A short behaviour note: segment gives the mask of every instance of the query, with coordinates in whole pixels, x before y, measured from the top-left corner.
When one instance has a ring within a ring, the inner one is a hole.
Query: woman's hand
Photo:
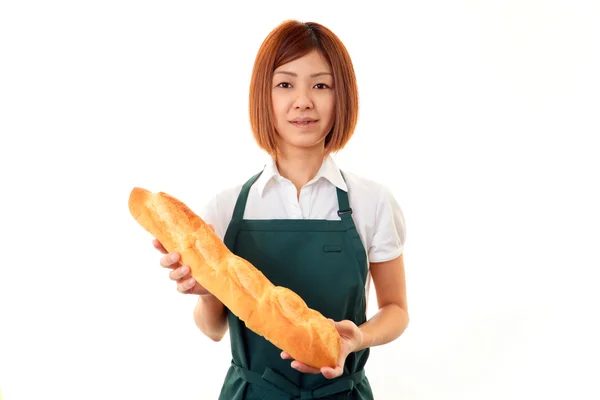
[[[330,319],[330,320],[335,326],[341,337],[341,347],[340,358],[336,367],[335,368],[327,367],[322,367],[320,370],[315,368],[310,367],[296,360],[292,361],[291,366],[301,372],[315,374],[322,373],[326,378],[331,379],[335,378],[343,374],[345,361],[348,355],[353,352],[362,347],[364,339],[364,334],[352,321],[346,320],[336,322]],[[281,352],[281,357],[284,359],[291,359],[291,356],[285,352]]]
[[[177,283],[177,290],[182,293],[187,294],[205,295],[210,293],[191,276],[191,270],[189,266],[180,264],[180,254],[175,252],[169,253],[156,238],[153,241],[153,246],[165,255],[160,260],[160,264],[162,267],[172,269],[169,273],[169,278]]]

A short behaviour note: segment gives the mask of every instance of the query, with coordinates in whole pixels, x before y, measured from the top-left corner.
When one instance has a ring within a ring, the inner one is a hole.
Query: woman
[[[161,266],[172,269],[169,275],[181,293],[200,295],[193,315],[198,328],[211,339],[219,341],[229,329],[233,362],[227,373],[219,399],[224,400],[317,399],[373,399],[372,391],[364,370],[370,347],[386,344],[399,337],[408,324],[403,258],[404,222],[401,210],[390,193],[378,183],[338,169],[330,154],[345,147],[354,130],[358,112],[358,96],[353,66],[345,47],[332,32],[320,24],[286,21],[271,32],[261,46],[254,65],[250,90],[250,116],[252,129],[258,145],[270,155],[270,161],[261,171],[244,183],[217,194],[201,214],[232,251],[257,266],[274,284],[287,287],[299,294],[309,306],[333,320],[342,338],[342,355],[336,368],[313,369],[297,361],[251,331],[216,298],[209,293],[191,277],[189,267],[178,264],[179,254],[168,254],[161,258]],[[371,278],[376,289],[379,312],[369,320],[366,319],[367,297]],[[165,254],[164,248],[155,239],[154,246]]]

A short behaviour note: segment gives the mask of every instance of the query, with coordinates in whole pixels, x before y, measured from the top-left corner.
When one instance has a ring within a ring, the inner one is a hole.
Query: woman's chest
[[[282,186],[268,188],[261,195],[256,191],[250,191],[244,213],[244,219],[316,219],[339,220],[337,212],[340,208],[340,205],[335,186],[331,185],[312,185],[304,187],[299,191],[292,185],[280,185]]]

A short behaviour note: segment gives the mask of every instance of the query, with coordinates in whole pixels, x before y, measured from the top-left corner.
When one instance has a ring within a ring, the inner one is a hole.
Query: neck
[[[276,162],[278,170],[281,175],[292,182],[295,186],[299,195],[301,188],[312,179],[315,177],[322,165],[324,159],[326,155],[323,148],[309,151],[282,151]]]

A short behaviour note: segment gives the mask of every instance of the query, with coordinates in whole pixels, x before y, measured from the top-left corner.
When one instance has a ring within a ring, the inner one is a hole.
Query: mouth
[[[297,127],[303,128],[308,127],[315,125],[318,121],[319,120],[307,119],[297,119],[299,120],[294,120],[290,121],[291,124]]]

